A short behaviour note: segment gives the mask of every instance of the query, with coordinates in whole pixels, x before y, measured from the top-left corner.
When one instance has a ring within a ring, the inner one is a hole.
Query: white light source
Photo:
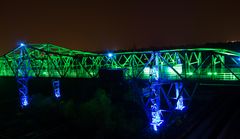
[[[108,57],[112,58],[111,57],[114,55],[112,53],[108,53]]]
[[[20,43],[20,47],[26,46],[24,43]]]

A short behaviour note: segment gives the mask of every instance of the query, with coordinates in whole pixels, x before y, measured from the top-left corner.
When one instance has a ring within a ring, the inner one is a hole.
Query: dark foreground
[[[41,138],[175,138],[240,138],[238,127],[240,124],[240,111],[239,107],[240,91],[236,90],[229,90],[229,87],[217,92],[205,90],[196,94],[191,105],[187,111],[174,113],[174,121],[160,128],[158,133],[154,132],[148,122],[144,112],[139,104],[135,101],[136,96],[132,95],[128,88],[123,85],[117,86],[111,86],[112,90],[105,86],[100,88],[88,82],[81,87],[71,83],[68,89],[70,95],[63,96],[62,100],[57,100],[48,94],[40,92],[48,89],[48,87],[42,88],[32,89],[35,93],[31,95],[31,105],[29,108],[22,110],[18,107],[18,100],[17,95],[9,95],[9,93],[15,94],[14,89],[3,89],[0,94],[8,93],[8,95],[1,95],[0,110],[1,110],[0,119],[0,138],[32,138],[36,139]],[[76,96],[73,92],[73,85],[81,91]],[[92,93],[79,95],[80,94],[88,91]],[[68,91],[63,89],[65,93]],[[8,98],[4,100],[4,96]],[[92,89],[87,89],[89,87]]]

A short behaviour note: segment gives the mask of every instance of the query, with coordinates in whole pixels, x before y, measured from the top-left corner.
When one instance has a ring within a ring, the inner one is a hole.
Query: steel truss
[[[33,77],[44,77],[59,78],[63,77],[72,78],[89,78],[98,77],[98,72],[100,68],[117,69],[124,69],[124,75],[126,79],[136,78],[145,79],[149,79],[153,76],[161,80],[226,80],[230,81],[235,80],[235,81],[240,79],[240,74],[239,61],[240,53],[233,51],[224,49],[210,48],[180,49],[152,51],[130,52],[117,52],[110,55],[103,53],[94,53],[71,50],[50,44],[28,44],[25,48],[28,53],[23,53],[22,56],[19,52],[21,48],[19,47],[8,53],[0,57],[0,76],[17,76],[18,72],[16,72],[19,66],[19,58],[22,57],[29,57],[30,63],[28,76]]]
[[[108,69],[120,69],[124,70],[124,75],[125,79],[131,79],[136,78],[149,80],[150,84],[149,88],[143,90],[142,101],[145,105],[145,109],[154,128],[156,130],[159,125],[164,122],[173,110],[181,110],[187,107],[187,103],[190,100],[196,89],[193,88],[191,91],[186,91],[190,88],[185,84],[189,81],[194,81],[196,82],[204,80],[223,81],[240,81],[240,53],[235,51],[225,49],[211,48],[177,49],[150,51],[122,52],[110,53],[95,53],[71,50],[50,44],[25,44],[0,57],[0,76],[9,76],[16,77],[18,82],[21,105],[23,107],[28,105],[28,90],[27,85],[30,77],[47,77],[56,79],[63,78],[91,78],[98,77],[99,70],[103,68]],[[59,81],[55,80],[53,82],[53,89],[56,97],[60,97],[60,85]]]

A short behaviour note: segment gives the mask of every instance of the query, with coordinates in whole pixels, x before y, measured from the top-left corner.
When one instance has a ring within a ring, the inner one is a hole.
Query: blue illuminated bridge
[[[21,43],[17,48],[6,54],[0,57],[0,77],[15,77],[19,87],[18,91],[19,91],[21,105],[23,108],[29,106],[28,95],[28,87],[27,85],[30,78],[38,77],[49,78],[54,78],[52,84],[55,96],[59,98],[61,97],[60,88],[60,78],[98,78],[100,69],[115,70],[122,70],[124,79],[129,80],[138,79],[148,81],[150,85],[145,88],[141,88],[141,98],[145,108],[145,110],[151,124],[155,131],[165,121],[164,116],[173,111],[185,109],[190,101],[200,83],[215,84],[220,84],[224,85],[227,82],[238,84],[240,79],[240,53],[236,51],[222,48],[207,48],[163,49],[151,51],[123,51],[104,53],[96,53],[72,50],[54,45],[50,44],[25,44]],[[193,85],[189,86],[190,81]]]

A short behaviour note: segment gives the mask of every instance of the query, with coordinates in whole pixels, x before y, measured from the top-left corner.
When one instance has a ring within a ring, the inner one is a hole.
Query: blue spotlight
[[[113,55],[113,53],[108,53],[108,57],[110,57],[110,59]]]
[[[23,47],[27,45],[23,43],[20,43],[20,47]]]

